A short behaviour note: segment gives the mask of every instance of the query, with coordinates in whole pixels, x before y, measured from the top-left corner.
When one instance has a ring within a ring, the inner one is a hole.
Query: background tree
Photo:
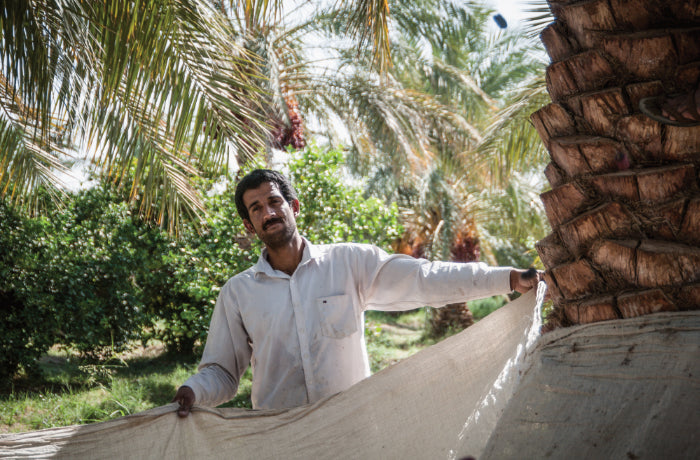
[[[206,228],[198,228],[192,223],[184,222],[177,237],[139,218],[136,206],[126,202],[125,193],[105,184],[72,195],[69,205],[52,211],[52,219],[21,216],[0,200],[0,304],[5,320],[0,324],[1,388],[21,368],[31,373],[36,367],[38,358],[53,345],[65,346],[91,359],[106,358],[152,338],[162,342],[169,351],[190,355],[205,340],[218,290],[230,277],[252,266],[259,256],[260,242],[247,232],[236,212],[234,199],[235,181],[223,189],[212,187],[212,182],[204,179],[200,184],[209,214]],[[324,149],[312,145],[295,154],[286,164],[303,206],[299,220],[309,238],[319,244],[343,241],[372,242],[386,249],[401,232],[397,208],[378,199],[364,197],[361,189],[346,184],[342,179],[342,150]],[[254,163],[241,170],[241,175],[253,167]]]
[[[434,196],[438,208],[445,194],[437,189],[448,190],[453,197],[450,209],[463,211],[468,208],[455,201],[472,202],[476,196],[488,196],[491,191],[506,189],[510,182],[520,178],[513,173],[537,171],[537,163],[545,157],[536,133],[526,121],[529,107],[546,99],[535,58],[538,49],[521,33],[493,33],[488,28],[492,13],[489,9],[472,4],[461,7],[437,2],[425,1],[418,4],[398,4],[391,11],[396,23],[396,39],[392,41],[394,62],[385,81],[365,81],[363,85],[349,86],[348,94],[365,94],[355,102],[350,96],[336,101],[335,106],[342,107],[341,118],[346,120],[354,141],[350,163],[356,173],[369,176],[368,190],[398,202],[411,215],[420,216],[426,213],[414,208],[419,205],[430,206],[430,196]],[[423,243],[436,241],[436,249],[426,248],[422,252],[442,257],[449,255],[449,243],[431,234],[420,238]],[[362,71],[353,72],[361,61],[350,49],[340,53],[349,75],[363,75]],[[433,211],[441,216],[432,226],[433,230],[443,220],[442,231],[451,232],[447,222],[466,222],[466,215],[447,216],[441,211]],[[483,211],[491,207],[487,205],[480,210],[474,208],[473,216],[484,222],[487,217]],[[416,228],[426,225],[417,223]]]
[[[479,259],[483,244],[492,263],[513,263],[513,259],[496,261],[498,254],[490,243],[507,239],[501,230],[509,227],[488,226],[493,219],[502,222],[504,198],[525,200],[525,204],[509,208],[538,212],[537,199],[530,193],[517,198],[512,191],[525,189],[528,182],[532,182],[545,153],[535,131],[527,122],[528,110],[548,100],[538,71],[537,48],[521,31],[493,33],[488,27],[493,11],[475,4],[459,5],[443,2],[423,1],[418,3],[392,2],[392,63],[385,78],[375,75],[364,64],[370,59],[349,49],[336,49],[340,62],[334,93],[314,92],[332,102],[327,104],[346,125],[353,141],[351,165],[356,173],[369,176],[367,190],[399,203],[406,232],[397,250],[416,256],[465,262]],[[434,311],[433,325],[440,332],[451,324],[462,328],[472,322],[465,304]],[[525,238],[531,244],[546,233],[544,219],[533,219],[530,231],[534,238]],[[327,28],[332,31],[343,17],[334,15]]]
[[[61,161],[75,152],[89,151],[104,180],[119,183],[130,177],[129,199],[138,202],[140,214],[174,230],[182,217],[201,220],[204,206],[191,181],[194,177],[227,168],[232,161],[245,162],[270,140],[269,98],[279,95],[264,84],[274,80],[274,67],[266,67],[265,46],[274,36],[266,35],[261,43],[256,31],[269,28],[264,20],[279,13],[281,1],[236,2],[193,0],[104,1],[12,1],[0,8],[0,58],[3,63],[0,78],[0,193],[14,204],[36,211],[41,205],[39,186],[44,186],[54,198],[62,197],[61,172],[67,172]],[[386,10],[367,6],[363,1],[346,24],[360,46],[373,46],[376,62],[384,62]],[[240,13],[233,22],[231,12]]]

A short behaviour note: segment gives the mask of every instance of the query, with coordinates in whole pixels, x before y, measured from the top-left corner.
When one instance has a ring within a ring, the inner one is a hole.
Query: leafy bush
[[[361,188],[347,185],[348,178],[343,179],[342,163],[344,158],[341,149],[323,150],[312,146],[296,154],[288,164],[290,178],[298,193],[301,204],[300,216],[297,222],[300,232],[312,242],[317,243],[354,242],[375,244],[380,247],[387,248],[403,233],[398,220],[398,211],[395,204],[387,205],[377,198],[363,196]]]
[[[30,372],[34,370],[37,358],[53,344],[53,337],[57,324],[51,303],[46,302],[38,292],[45,281],[41,275],[43,245],[46,241],[44,229],[45,221],[39,219],[33,220],[24,219],[8,208],[4,202],[0,202],[0,313],[2,317],[0,324],[0,381],[4,382],[16,373],[21,365]]]
[[[207,197],[208,221],[204,230],[186,225],[177,237],[139,219],[122,192],[105,185],[76,193],[67,207],[53,211],[51,218],[24,219],[3,205],[0,210],[0,300],[4,315],[1,332],[3,379],[12,376],[20,366],[31,368],[36,359],[53,344],[68,345],[85,355],[97,356],[122,350],[135,340],[160,339],[172,352],[191,353],[196,345],[205,339],[213,307],[220,288],[230,277],[254,264],[259,256],[260,242],[247,233],[236,212],[234,200],[235,184],[230,184],[224,191]],[[302,209],[298,224],[300,232],[316,243],[347,241],[372,242],[385,247],[400,234],[396,206],[387,206],[377,199],[363,197],[359,188],[349,186],[341,179],[342,151],[310,147],[295,155],[288,164],[289,173],[299,193]]]
[[[129,341],[140,338],[141,326],[144,322],[143,308],[138,281],[141,273],[150,268],[150,254],[153,249],[151,229],[137,218],[118,193],[105,187],[98,187],[82,192],[74,197],[68,208],[58,213],[53,220],[50,244],[47,248],[45,272],[49,299],[56,306],[60,329],[60,343],[72,346],[85,354],[98,354],[107,349],[118,351],[123,349]]]

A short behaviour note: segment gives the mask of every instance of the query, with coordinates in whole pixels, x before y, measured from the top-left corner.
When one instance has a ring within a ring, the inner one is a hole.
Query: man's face
[[[299,200],[293,200],[291,204],[287,202],[276,184],[272,182],[262,183],[258,188],[246,190],[243,195],[243,203],[249,214],[249,219],[244,219],[244,224],[247,230],[256,234],[266,246],[272,249],[283,246],[291,240],[296,232],[296,224],[295,219],[299,211]]]

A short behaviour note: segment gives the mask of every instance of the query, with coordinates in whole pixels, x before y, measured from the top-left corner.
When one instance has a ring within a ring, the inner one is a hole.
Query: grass
[[[167,354],[159,344],[151,344],[102,362],[86,362],[67,350],[55,347],[40,362],[40,376],[21,376],[13,381],[11,387],[0,391],[0,433],[21,432],[61,426],[99,422],[139,412],[169,403],[178,387],[195,372],[199,358]],[[395,363],[440,340],[426,335],[426,312],[422,309],[404,313],[367,312],[365,330],[371,369],[373,373]],[[249,369],[241,379],[237,396],[231,401],[219,407],[250,407],[251,373]],[[486,303],[470,303],[470,307],[477,319],[501,305]]]
[[[481,299],[468,302],[468,307],[476,321],[480,320],[497,309],[505,305],[506,301],[504,297],[499,296],[489,298]]]
[[[425,312],[422,308],[410,312],[398,314],[375,311],[366,312],[365,327],[365,335],[371,370],[374,373],[405,358],[410,356],[421,349],[432,344],[436,341],[425,334]]]
[[[163,348],[156,345],[146,348],[139,348],[129,354],[100,363],[86,363],[67,351],[54,348],[40,361],[41,376],[21,376],[15,380],[10,388],[0,394],[0,433],[25,431],[77,424],[93,423],[131,414],[169,403],[179,385],[196,370],[197,359],[174,356],[162,352]]]

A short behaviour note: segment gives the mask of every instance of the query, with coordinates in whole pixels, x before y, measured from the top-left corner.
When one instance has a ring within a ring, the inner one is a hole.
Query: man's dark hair
[[[282,195],[287,202],[291,204],[292,201],[298,199],[294,188],[286,177],[280,173],[276,171],[265,169],[256,169],[249,173],[240,180],[236,187],[235,196],[235,203],[239,216],[243,219],[249,220],[249,213],[243,202],[243,196],[246,190],[258,188],[262,183],[271,182],[277,185]]]

